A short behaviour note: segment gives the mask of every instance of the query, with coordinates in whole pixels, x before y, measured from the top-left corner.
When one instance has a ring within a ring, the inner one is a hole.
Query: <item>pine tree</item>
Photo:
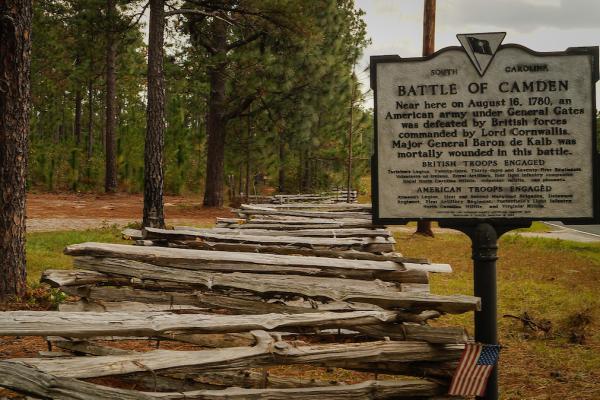
[[[3,57],[0,61],[0,75],[2,79],[2,90],[0,90],[0,277],[0,300],[12,296],[20,296],[24,294],[26,282],[25,255],[25,205],[26,169],[28,156],[27,143],[29,130],[30,92],[30,57],[31,43],[32,5],[31,0],[5,0],[0,7],[0,53]]]
[[[112,193],[117,190],[116,132],[116,66],[117,48],[116,25],[117,12],[116,0],[106,0],[106,42],[105,69],[106,73],[105,128],[105,192]]]
[[[164,31],[165,27],[164,0],[150,0],[150,15],[147,82],[148,88],[147,121],[145,144],[144,173],[144,205],[142,226],[147,227],[153,227],[164,228],[163,195],[164,178],[163,161],[165,125],[165,99],[163,59],[164,53]]]

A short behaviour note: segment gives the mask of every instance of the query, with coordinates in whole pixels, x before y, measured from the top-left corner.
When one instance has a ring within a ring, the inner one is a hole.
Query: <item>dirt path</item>
[[[29,194],[27,201],[27,227],[29,232],[53,231],[58,230],[81,230],[97,228],[115,225],[121,227],[141,220],[143,205],[143,197],[139,195],[124,194],[106,195],[80,194]],[[199,197],[185,196],[165,196],[165,215],[167,224],[213,225],[216,217],[226,217],[232,215],[228,208],[203,208]]]

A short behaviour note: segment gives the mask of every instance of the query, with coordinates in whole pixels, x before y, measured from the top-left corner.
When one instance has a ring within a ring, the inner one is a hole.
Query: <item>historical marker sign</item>
[[[599,205],[595,129],[595,83],[598,79],[598,47],[573,48],[563,52],[537,53],[518,45],[500,45],[505,33],[457,35],[463,47],[447,47],[430,57],[405,59],[395,56],[376,56],[371,58],[371,82],[375,95],[375,152],[372,177],[375,221],[382,223],[403,223],[407,221],[425,219],[445,221],[488,220],[492,221],[553,219],[583,223],[597,221],[600,215]]]

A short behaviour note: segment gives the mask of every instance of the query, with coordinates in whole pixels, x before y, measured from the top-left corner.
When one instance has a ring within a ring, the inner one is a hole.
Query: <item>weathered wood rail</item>
[[[442,399],[465,345],[470,339],[462,327],[429,326],[428,321],[447,313],[462,313],[480,309],[479,299],[471,296],[430,294],[429,274],[452,272],[449,265],[408,258],[394,251],[394,237],[386,228],[371,225],[370,206],[353,203],[310,203],[316,196],[271,197],[269,204],[242,205],[238,213],[241,218],[219,219],[214,230],[184,226],[173,229],[124,230],[124,236],[136,240],[140,245],[89,243],[68,246],[64,253],[73,256],[75,270],[45,270],[41,280],[79,299],[60,306],[60,312],[17,311],[0,313],[0,336],[43,336],[56,351],[44,352],[43,358],[25,358],[0,361],[0,385],[33,397],[87,400],[92,399],[292,399],[345,400],[351,398],[388,399]],[[367,381],[356,384],[302,379],[268,372],[273,366],[299,365],[405,376],[400,379]],[[82,380],[106,378],[136,385],[137,390],[122,390]],[[178,342],[185,350],[149,349],[148,343]],[[135,351],[119,347],[122,342],[146,343]]]
[[[284,204],[290,202],[330,203],[334,204],[347,202],[348,198],[348,191],[343,189],[338,189],[336,190],[332,190],[320,193],[308,194],[283,194],[270,196],[250,195],[249,200],[254,203],[266,202],[272,204]],[[359,193],[355,190],[350,190],[350,198],[351,204],[356,202]]]

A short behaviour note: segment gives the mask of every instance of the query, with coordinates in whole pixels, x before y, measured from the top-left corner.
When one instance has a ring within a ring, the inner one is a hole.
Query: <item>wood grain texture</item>
[[[96,400],[100,399],[109,400],[152,400],[156,399],[183,400],[285,400],[289,399],[306,400],[345,400],[353,398],[369,398],[375,400],[383,399],[425,397],[442,393],[445,387],[435,382],[419,379],[408,379],[389,381],[369,381],[352,385],[341,385],[321,387],[254,389],[230,388],[222,390],[206,390],[164,393],[135,391],[111,388],[70,378],[59,378],[31,367],[10,361],[0,361],[0,367],[4,373],[0,375],[0,386],[14,390],[20,393],[37,397],[68,400]]]
[[[13,359],[12,362],[17,362],[60,377],[83,378],[128,374],[138,372],[168,370],[172,372],[194,372],[223,370],[272,365],[305,364],[342,367],[359,363],[380,362],[408,363],[412,362],[447,361],[458,361],[465,345],[433,345],[422,342],[409,342],[386,341],[340,344],[308,345],[297,346],[283,341],[275,342],[265,331],[253,331],[258,343],[252,347],[236,347],[214,350],[188,351],[157,350],[135,355],[123,355],[53,359]]]
[[[402,264],[406,263],[421,264],[431,264],[426,259],[421,259],[404,257],[400,254],[395,252],[380,254],[376,254],[364,251],[332,249],[291,248],[286,246],[265,245],[259,244],[231,243],[216,243],[207,241],[187,240],[177,240],[168,242],[168,247],[205,250],[254,253],[263,253],[284,255],[307,256],[326,257],[340,259],[378,261],[388,261]],[[438,264],[430,266],[425,266],[419,265],[418,270],[431,269],[436,268],[440,272],[451,272],[450,266],[446,264]],[[136,245],[145,245],[152,246],[157,244],[152,241],[136,241]],[[443,269],[435,265],[439,266],[444,265]],[[434,272],[432,271],[423,271],[426,272]]]
[[[244,215],[249,217],[253,215],[282,216],[287,216],[311,218],[332,219],[359,219],[372,220],[372,214],[364,212],[351,212],[347,211],[341,212],[313,211],[303,211],[279,209],[275,209],[263,208],[251,206],[248,206],[242,209],[237,210],[238,214]]]
[[[347,236],[338,238],[334,237],[287,236],[281,234],[276,236],[243,234],[245,235],[234,235],[214,232],[210,231],[190,230],[175,230],[151,228],[145,228],[143,231],[143,238],[149,240],[188,240],[193,239],[210,241],[214,242],[237,243],[247,243],[271,245],[282,245],[313,248],[317,247],[324,248],[347,248],[368,249],[376,245],[384,251],[393,251],[393,245],[395,241],[392,236],[359,237]],[[388,245],[384,250],[383,245]]]
[[[242,230],[233,228],[212,228],[210,229],[187,226],[175,226],[173,231],[190,231],[205,234],[219,234],[237,236],[278,236],[282,235],[286,236],[305,237],[347,238],[376,237],[389,237],[393,236],[389,230],[383,229],[352,228],[342,229],[303,229],[284,231],[280,230],[260,229],[259,228]]]
[[[189,333],[220,333],[243,332],[260,329],[267,330],[283,329],[297,327],[328,328],[336,328],[376,324],[395,321],[396,316],[394,312],[386,311],[359,311],[343,313],[328,312],[308,313],[288,315],[283,314],[239,315],[178,314],[159,312],[57,312],[27,311],[10,311],[0,313],[0,336],[62,336],[73,337],[114,336],[150,336]]]
[[[384,261],[374,260],[359,260],[285,255],[245,253],[222,251],[208,251],[157,247],[143,248],[139,246],[99,243],[94,242],[67,246],[64,250],[66,254],[74,256],[89,256],[118,258],[149,262],[154,264],[191,269],[206,269],[205,264],[250,264],[267,265],[281,267],[310,267],[348,271],[371,271],[392,272],[403,271],[407,269],[438,272],[451,272],[451,267],[446,264],[436,264],[408,262],[408,267],[402,262],[388,259]]]
[[[301,277],[290,275],[279,275],[238,273],[220,274],[201,271],[181,270],[129,260],[98,258],[78,258],[74,261],[76,266],[112,275],[126,276],[144,280],[167,281],[195,285],[212,290],[236,289],[258,294],[263,297],[272,297],[273,294],[282,293],[317,299],[326,299],[334,301],[356,302],[373,304],[387,309],[398,308],[417,310],[434,310],[450,313],[460,313],[480,309],[480,298],[460,295],[445,296],[416,292],[398,292],[396,285],[381,281],[367,281],[333,278]]]

